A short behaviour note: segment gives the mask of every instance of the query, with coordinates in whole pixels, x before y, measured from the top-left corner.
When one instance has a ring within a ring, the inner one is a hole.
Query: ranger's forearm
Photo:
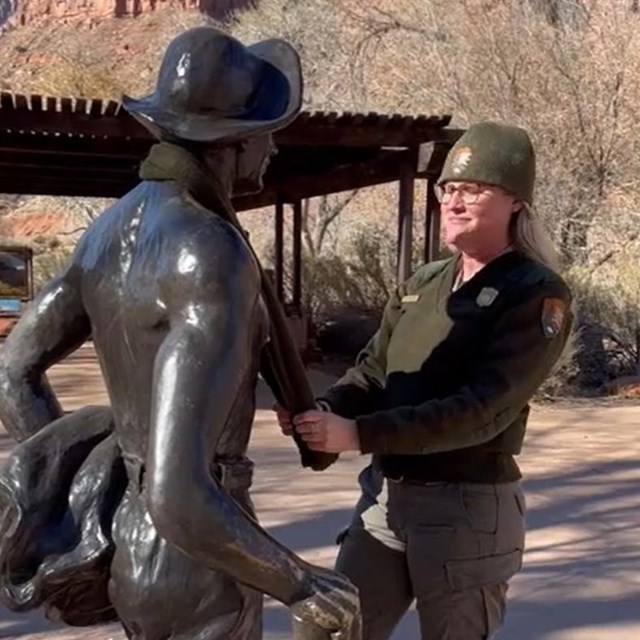
[[[398,295],[394,294],[386,306],[380,327],[357,356],[356,361],[335,384],[330,387],[318,400],[326,402],[334,413],[346,418],[352,419],[361,414],[375,411],[384,389],[386,365],[386,353],[389,337],[397,319],[398,309]]]
[[[320,404],[324,404],[334,413],[343,417],[351,419],[363,413],[368,413],[375,409],[381,390],[378,386],[365,380],[357,369],[353,368],[348,371],[343,378],[326,391],[317,400]]]

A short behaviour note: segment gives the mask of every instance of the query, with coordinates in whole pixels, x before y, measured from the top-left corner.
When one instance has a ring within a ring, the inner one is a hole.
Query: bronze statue
[[[255,385],[270,327],[261,289],[260,268],[243,234],[230,222],[232,194],[258,190],[273,146],[271,133],[292,121],[300,111],[302,86],[299,58],[292,46],[276,39],[247,47],[215,28],[201,27],[182,33],[166,49],[155,92],[143,100],[124,99],[124,107],[160,138],[141,167],[141,183],[100,216],[81,238],[67,268],[41,291],[5,343],[0,361],[0,419],[18,443],[0,477],[0,597],[14,611],[44,606],[48,616],[71,625],[89,625],[119,618],[129,638],[144,640],[250,640],[260,638],[263,592],[291,607],[300,637],[323,637],[354,624],[351,638],[357,635],[357,593],[350,583],[338,573],[309,565],[268,535],[257,523],[249,495],[253,464],[245,457],[255,408]],[[89,407],[65,416],[45,375],[48,368],[92,337],[112,404],[111,408]]]

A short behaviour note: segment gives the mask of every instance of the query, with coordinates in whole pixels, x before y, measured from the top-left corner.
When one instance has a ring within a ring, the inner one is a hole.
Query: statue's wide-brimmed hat
[[[197,27],[181,33],[168,46],[161,65],[155,91],[150,95],[138,100],[124,95],[122,106],[159,138],[207,143],[226,143],[276,131],[288,125],[299,113],[302,100],[302,77],[300,59],[295,49],[283,40],[273,39],[246,46],[235,38],[214,27]]]

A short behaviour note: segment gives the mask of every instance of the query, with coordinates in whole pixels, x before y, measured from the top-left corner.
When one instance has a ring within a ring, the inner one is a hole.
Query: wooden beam
[[[385,126],[385,121],[374,123],[370,126],[347,126],[319,121],[314,125],[308,121],[295,121],[288,127],[275,134],[274,139],[277,144],[294,144],[300,146],[322,147],[327,146],[362,147],[380,146],[389,147],[406,147],[431,141],[449,143],[450,139],[449,130],[444,128],[441,121],[436,120],[422,126],[410,126],[393,128]]]
[[[395,181],[399,179],[404,167],[416,167],[416,150],[382,150],[372,160],[338,167],[325,173],[313,175],[293,176],[279,184],[271,184],[265,179],[265,188],[261,193],[249,196],[244,196],[234,199],[234,205],[240,211],[268,206],[275,202],[276,192],[288,203],[319,196],[368,187]]]
[[[127,167],[141,163],[146,155],[141,147],[128,149],[122,148],[116,153],[104,152],[107,145],[88,140],[89,145],[76,145],[71,149],[44,137],[44,143],[27,144],[20,147],[13,147],[5,142],[0,134],[0,157],[15,165],[32,164],[45,168],[51,166],[102,166]],[[298,175],[313,174],[340,166],[366,162],[378,157],[380,150],[376,148],[342,149],[309,149],[297,147],[282,147],[269,166],[268,174],[275,179],[285,178],[292,173]]]
[[[96,175],[81,181],[68,177],[50,175],[46,173],[36,176],[29,177],[18,173],[3,172],[0,176],[0,193],[30,195],[54,195],[80,197],[95,197],[120,198],[137,185],[139,181],[136,176],[129,181],[123,178],[113,179],[107,179],[103,176]]]
[[[410,277],[412,270],[413,221],[414,193],[414,180],[413,173],[407,168],[404,172],[399,181],[398,224],[398,228],[397,281],[399,285]]]
[[[68,107],[68,103],[63,100],[64,110],[52,111],[36,111],[4,108],[0,109],[0,128],[4,131],[38,133],[53,133],[77,136],[107,137],[154,141],[150,132],[126,112],[120,111],[118,115],[106,116],[87,113],[75,112]]]
[[[284,145],[280,145],[278,152],[269,164],[268,173],[269,178],[275,181],[286,179],[292,175],[313,175],[342,166],[368,162],[377,158],[381,150],[377,147],[345,148],[336,148],[332,147],[314,148]]]
[[[99,194],[112,197],[123,195],[137,180],[138,167],[144,155],[140,146],[127,150],[122,144],[116,153],[100,153],[98,149],[104,149],[106,145],[87,139],[84,145],[76,144],[83,141],[74,139],[71,151],[54,136],[26,136],[24,148],[12,148],[11,144],[18,142],[17,138],[10,139],[0,133],[0,184],[0,192],[8,192],[16,188],[13,173],[20,178],[28,175],[35,182],[26,181],[27,194],[42,193],[42,188],[35,181],[52,176],[62,180],[60,195],[85,195],[85,183],[91,183],[97,174],[122,174],[122,186],[121,190],[110,188],[109,193]],[[300,176],[315,180],[317,176],[333,171],[338,165],[365,164],[371,159],[377,159],[378,150],[367,149],[315,149],[283,148],[270,167],[266,177],[267,192],[260,195],[258,206],[264,206],[275,203],[274,192],[283,185],[290,186]],[[87,184],[86,195],[95,195],[95,185]]]
[[[12,131],[5,131],[0,128],[0,150],[20,156],[27,153],[37,154],[45,162],[52,162],[52,157],[74,155],[114,158],[133,158],[137,160],[142,160],[154,142],[154,139],[136,140],[124,138],[66,135],[23,133]],[[0,119],[3,114],[0,110]]]
[[[450,115],[423,116],[414,117],[397,114],[390,116],[384,114],[314,113],[303,112],[288,127],[275,133],[274,137],[276,144],[291,144],[316,147],[333,146],[409,146],[430,141],[448,141],[449,132],[445,129],[452,119]],[[31,98],[31,109],[26,97],[2,93],[0,104],[0,129],[13,132],[44,133],[56,133],[68,136],[82,136],[136,140],[149,142],[155,140],[150,132],[119,105],[96,100],[88,102],[82,99],[45,98],[46,110],[42,109],[43,97]]]
[[[75,181],[81,181],[89,178],[88,174],[105,171],[125,174],[127,182],[137,175],[138,168],[144,155],[121,155],[99,154],[93,152],[85,153],[78,146],[72,151],[56,149],[53,145],[45,150],[13,149],[4,145],[0,135],[0,165],[10,171],[42,175],[48,173],[59,175],[62,171]],[[376,157],[377,150],[363,149],[327,150],[305,150],[298,148],[284,148],[270,166],[266,176],[267,184],[280,184],[290,182],[291,178],[300,175],[312,176],[332,170],[337,166],[365,162]]]
[[[435,143],[424,143],[419,146],[417,165],[417,177],[424,178],[438,178],[442,171],[446,157],[451,147],[457,140],[462,135],[463,131],[455,129],[447,129],[447,140],[442,140]]]
[[[47,175],[51,177],[70,176],[75,173],[83,180],[90,180],[95,175],[112,176],[116,179],[121,178],[127,181],[137,176],[138,164],[134,162],[124,163],[115,163],[107,161],[82,162],[82,158],[77,158],[72,162],[61,164],[54,164],[47,167],[45,171],[41,163],[29,159],[25,162],[18,163],[10,159],[4,153],[0,152],[0,174],[9,173],[19,173],[24,176],[38,176]]]
[[[293,237],[292,284],[292,304],[294,311],[301,315],[302,311],[301,305],[302,299],[302,200],[297,200],[293,205],[293,226],[292,233]]]
[[[432,145],[421,145],[418,156],[418,176],[426,178],[425,227],[424,261],[428,262],[438,259],[440,255],[440,207],[436,197],[434,187],[441,174],[450,146],[443,144],[436,144]],[[457,139],[462,134],[462,130],[451,130],[451,136]]]
[[[281,304],[285,304],[284,295],[283,277],[284,255],[284,206],[281,199],[277,198],[275,204],[275,267],[276,289],[277,296]]]
[[[440,253],[439,249],[440,245],[440,208],[434,190],[435,180],[426,180],[425,227],[424,261],[428,263],[438,258]]]
[[[241,211],[274,205],[280,196],[284,202],[292,203],[297,200],[377,185],[398,180],[403,166],[416,167],[416,152],[412,150],[382,150],[368,160],[340,166],[317,174],[280,176],[276,178],[267,173],[264,191],[254,195],[237,197],[233,200],[237,210]],[[5,166],[0,173],[0,193],[19,193],[27,195],[55,194],[59,195],[120,197],[139,183],[136,165],[129,165],[129,171],[107,171],[104,167],[93,168],[89,161],[86,167],[75,167],[72,171],[65,167],[22,167],[18,161],[14,166]]]

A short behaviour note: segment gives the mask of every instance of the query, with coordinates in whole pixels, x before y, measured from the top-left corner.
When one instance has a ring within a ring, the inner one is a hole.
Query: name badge
[[[415,294],[413,295],[407,295],[403,296],[402,300],[402,303],[414,303],[419,301],[420,297],[419,295]]]

